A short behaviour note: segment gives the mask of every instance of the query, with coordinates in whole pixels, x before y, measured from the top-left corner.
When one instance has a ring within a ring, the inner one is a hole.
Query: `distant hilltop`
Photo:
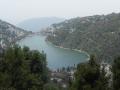
[[[34,31],[32,32],[40,31],[40,30],[49,26],[52,24],[61,22],[65,20],[66,19],[54,17],[43,17],[41,18],[33,18],[25,20],[17,24],[17,26],[18,26],[29,31]]]

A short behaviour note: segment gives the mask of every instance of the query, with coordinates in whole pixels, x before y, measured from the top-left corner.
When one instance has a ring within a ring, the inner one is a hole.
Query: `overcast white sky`
[[[52,16],[64,18],[71,18],[79,16],[80,17],[92,15],[99,14],[106,14],[114,12],[120,12],[120,0],[0,0],[0,19],[5,20],[14,24],[15,24],[21,21],[29,18],[40,17],[50,17]]]

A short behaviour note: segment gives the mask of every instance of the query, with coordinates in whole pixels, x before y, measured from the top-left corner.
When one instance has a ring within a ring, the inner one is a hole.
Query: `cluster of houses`
[[[58,86],[59,86],[65,89],[66,90],[67,90],[67,86],[68,88],[69,86],[75,78],[74,75],[75,71],[76,73],[76,68],[75,67],[71,67],[68,69],[63,68],[65,69],[60,69],[53,71],[52,69],[50,72],[50,81]],[[105,63],[101,63],[101,69],[104,68],[105,68],[105,71],[107,76],[112,75],[110,68],[111,66],[109,64]],[[110,81],[111,83],[111,78]]]
[[[74,68],[70,68],[69,70],[61,69],[54,71],[50,71],[50,80],[53,84],[54,83],[59,86],[65,89],[72,83],[70,82],[74,80],[74,74],[76,69]]]

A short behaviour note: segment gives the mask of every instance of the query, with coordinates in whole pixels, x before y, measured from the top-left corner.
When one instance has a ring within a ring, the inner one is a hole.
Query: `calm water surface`
[[[43,36],[39,36],[35,35],[31,37],[27,37],[23,39],[18,43],[22,46],[26,45],[24,46],[29,46],[31,50],[32,49],[39,50],[41,53],[42,49],[47,55],[47,59],[48,67],[51,69],[55,70],[55,69],[64,67],[73,66],[74,64],[78,64],[78,63],[86,61],[88,58],[88,56],[86,54],[71,50],[63,49],[56,47],[53,45],[45,41],[45,37]]]

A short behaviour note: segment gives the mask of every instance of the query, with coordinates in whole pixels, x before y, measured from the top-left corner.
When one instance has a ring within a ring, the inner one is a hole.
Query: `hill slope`
[[[43,28],[45,28],[49,26],[54,23],[58,23],[62,21],[63,21],[65,20],[61,18],[51,17],[47,18],[49,17],[45,17],[43,18],[34,18],[26,20],[18,24],[18,26],[26,30],[32,31],[35,32],[41,30]]]
[[[3,47],[1,48],[6,47],[9,45],[13,42],[14,42],[19,39],[27,35],[29,32],[26,31],[13,25],[1,20],[0,21],[0,48]]]
[[[48,40],[54,44],[58,46],[60,46],[73,49],[79,49],[87,52],[90,54],[95,54],[99,60],[100,62],[104,60],[104,61],[109,62],[111,62],[115,56],[120,55],[120,14],[119,14],[111,13],[113,14],[105,15],[98,15],[86,17],[80,18],[76,18],[69,20],[67,20],[61,23],[51,25],[52,31],[51,35],[48,36],[47,39]]]

